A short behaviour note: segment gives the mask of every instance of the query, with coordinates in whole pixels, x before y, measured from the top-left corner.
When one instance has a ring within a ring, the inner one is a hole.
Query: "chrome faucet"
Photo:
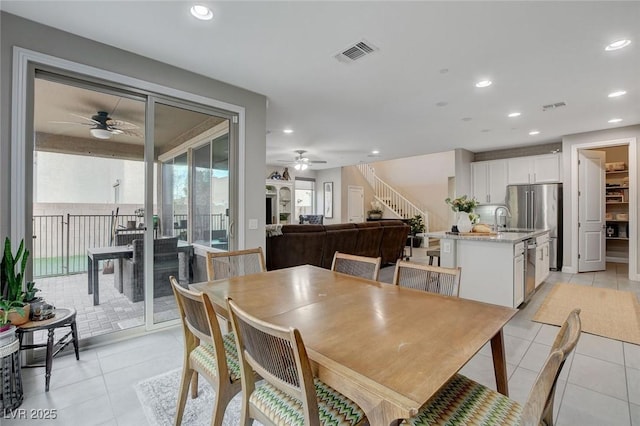
[[[499,206],[495,209],[494,214],[494,229],[497,233],[499,231],[498,214],[499,210],[504,210],[507,217],[511,217],[511,214],[509,209],[505,206]]]

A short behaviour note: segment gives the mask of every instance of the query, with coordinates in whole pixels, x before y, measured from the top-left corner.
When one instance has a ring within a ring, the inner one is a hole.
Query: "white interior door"
[[[585,272],[605,270],[606,266],[605,249],[606,249],[605,232],[605,152],[589,150],[579,150],[578,178],[579,202],[578,211],[579,227],[578,231],[579,247],[578,272]]]
[[[357,186],[348,186],[348,221],[356,223],[364,221],[364,191],[363,187]]]

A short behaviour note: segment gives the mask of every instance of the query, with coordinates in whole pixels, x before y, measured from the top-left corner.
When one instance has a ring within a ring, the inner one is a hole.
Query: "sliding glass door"
[[[162,177],[157,196],[159,206],[154,211],[159,220],[158,228],[161,237],[178,239],[179,265],[178,277],[181,285],[185,286],[194,280],[194,255],[211,250],[227,250],[235,244],[232,226],[235,209],[232,200],[232,172],[229,165],[233,163],[234,150],[231,142],[233,135],[233,117],[223,113],[164,99],[151,99],[151,108],[154,112],[154,165],[162,170],[157,174]],[[154,323],[177,318],[174,299],[161,297],[153,297]],[[173,120],[189,124],[189,131],[168,137],[163,133],[162,124]]]
[[[193,282],[196,256],[205,256],[207,250],[227,250],[236,246],[233,228],[235,213],[235,175],[237,132],[233,114],[196,104],[122,87],[108,82],[84,79],[79,75],[56,74],[47,70],[34,73],[33,117],[34,143],[28,158],[32,200],[28,202],[27,244],[32,254],[32,276],[46,301],[57,306],[77,309],[79,336],[82,340],[104,340],[106,335],[134,328],[151,329],[160,323],[179,319],[169,279],[173,275],[183,287]]]

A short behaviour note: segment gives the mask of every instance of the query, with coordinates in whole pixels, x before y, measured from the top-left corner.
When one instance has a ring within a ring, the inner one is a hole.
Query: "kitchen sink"
[[[497,232],[506,233],[527,233],[536,231],[535,229],[515,228],[507,228],[509,229],[504,229]]]

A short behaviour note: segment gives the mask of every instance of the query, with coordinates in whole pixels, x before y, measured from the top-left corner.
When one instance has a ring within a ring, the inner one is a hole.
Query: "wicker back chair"
[[[176,300],[183,327],[184,337],[184,350],[183,369],[179,393],[175,424],[180,426],[184,411],[189,384],[192,384],[192,398],[197,397],[197,382],[198,374],[202,374],[212,386],[216,394],[212,420],[212,426],[221,425],[228,402],[241,390],[239,362],[233,334],[222,335],[215,312],[208,296],[202,293],[190,291],[180,286],[175,277],[171,275],[170,280]]]
[[[526,401],[523,405],[460,374],[456,375],[431,398],[428,403],[421,407],[417,415],[406,421],[406,425],[448,424],[483,425],[487,424],[514,425],[552,425],[552,417],[548,417],[553,410],[553,398],[558,377],[565,360],[578,341],[581,330],[578,309],[569,314],[559,333],[548,357],[532,388]]]
[[[207,275],[209,281],[262,272],[266,272],[265,262],[262,247],[237,251],[221,252],[207,252]]]
[[[230,315],[236,339],[241,366],[242,378],[243,402],[241,425],[251,425],[251,419],[255,419],[266,425],[292,424],[301,425],[360,425],[365,419],[363,411],[353,402],[313,376],[309,359],[299,331],[293,328],[286,328],[265,322],[252,316],[237,306],[232,300],[228,299],[228,311]],[[264,379],[263,383],[256,385],[252,370]]]
[[[414,263],[406,261],[397,261],[393,280],[393,284],[408,288],[457,297],[459,294],[459,286],[460,282],[461,268],[446,268]]]
[[[569,315],[561,327],[554,341],[550,352],[561,350],[564,354],[560,368],[555,378],[556,381],[568,355],[575,347],[579,339],[581,332],[581,321],[579,316],[581,309],[574,309]],[[553,403],[555,399],[555,386],[551,391],[544,407],[543,422],[546,425],[554,425],[553,414]]]
[[[377,281],[379,273],[381,261],[381,257],[376,258],[353,255],[342,253],[336,251],[334,257],[331,268],[330,270],[347,274]]]

